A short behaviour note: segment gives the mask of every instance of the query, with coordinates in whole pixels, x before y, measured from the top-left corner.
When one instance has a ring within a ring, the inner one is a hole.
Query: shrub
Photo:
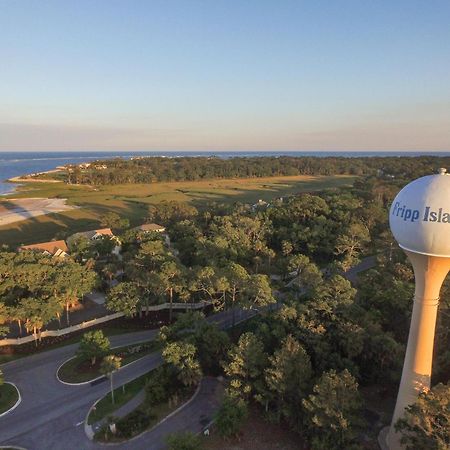
[[[199,450],[203,447],[202,442],[200,436],[194,434],[190,432],[180,432],[182,433],[177,433],[169,435],[166,441],[168,446],[168,450]]]
[[[235,436],[238,434],[242,426],[248,415],[248,411],[246,403],[243,400],[226,396],[221,406],[216,415],[215,425],[220,436],[224,437]]]
[[[181,384],[177,378],[176,373],[172,368],[167,365],[163,365],[153,371],[152,376],[148,380],[145,387],[146,395],[146,404],[153,405],[163,402],[169,399],[169,397],[177,392]]]
[[[140,409],[136,409],[127,415],[116,423],[117,435],[119,437],[127,439],[130,438],[146,429],[156,417],[155,415],[144,411]]]

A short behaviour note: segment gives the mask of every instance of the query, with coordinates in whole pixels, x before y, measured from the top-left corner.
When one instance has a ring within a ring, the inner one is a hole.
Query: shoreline
[[[64,169],[58,168],[32,174],[25,174],[9,178],[4,182],[15,183],[30,183],[34,182],[43,183],[61,183],[61,180],[44,179],[38,178],[32,178],[35,176],[44,175],[52,173],[57,173],[62,171]]]

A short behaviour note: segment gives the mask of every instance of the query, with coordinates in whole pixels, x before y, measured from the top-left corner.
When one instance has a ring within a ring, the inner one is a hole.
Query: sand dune
[[[74,209],[74,206],[68,205],[66,203],[66,199],[33,198],[26,198],[22,199],[11,199],[0,201],[0,226],[24,220],[42,215]]]

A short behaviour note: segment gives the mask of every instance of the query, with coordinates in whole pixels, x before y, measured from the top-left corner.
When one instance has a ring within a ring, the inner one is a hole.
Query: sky
[[[54,0],[0,0],[0,151],[43,150],[439,150],[450,151],[450,2],[446,0],[308,0],[144,0]]]

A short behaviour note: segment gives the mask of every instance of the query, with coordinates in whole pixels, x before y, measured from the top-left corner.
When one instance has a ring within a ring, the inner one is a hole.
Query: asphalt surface
[[[109,384],[107,380],[93,385],[67,386],[57,380],[56,373],[59,366],[73,355],[79,344],[73,344],[6,363],[1,366],[6,380],[16,384],[22,396],[22,402],[14,411],[0,418],[0,446],[18,446],[30,450],[77,450],[104,449],[109,446],[94,443],[88,439],[84,430],[84,421],[89,410],[93,403],[109,391]],[[217,394],[218,382],[207,377],[202,383],[199,395],[186,407],[156,428],[129,442],[113,446],[117,448],[131,450],[157,450],[165,448],[164,437],[171,432],[182,430],[200,431],[211,420],[213,412],[218,406]],[[159,366],[162,361],[161,353],[157,352],[146,356],[123,368],[114,374],[114,386],[118,387]],[[111,346],[122,346],[152,340],[157,334],[159,330],[148,330],[110,337]],[[222,329],[232,326],[233,319],[231,310],[210,316],[207,320],[217,322]],[[352,269],[346,274],[349,279],[355,278],[356,274],[373,266],[374,262],[372,258],[367,258],[359,265]],[[254,310],[246,311],[238,310],[234,319],[236,324],[258,313]]]
[[[106,379],[100,383],[72,386],[62,384],[56,377],[57,368],[73,355],[79,344],[73,344],[6,363],[1,366],[6,380],[16,384],[22,396],[22,402],[14,411],[0,418],[0,445],[22,446],[28,450],[69,450],[106,448],[106,446],[90,442],[84,431],[84,421],[90,408],[95,401],[109,392],[109,383]],[[201,430],[200,425],[203,421],[202,416],[211,420],[211,408],[216,407],[215,402],[208,393],[212,381],[208,379],[202,383],[200,395],[186,409],[181,411],[156,429],[129,443],[114,447],[122,449],[145,449],[149,450],[165,448],[163,437],[169,433],[181,429]],[[118,387],[159,366],[162,361],[161,353],[157,352],[146,356],[123,368],[114,374],[114,386]],[[149,330],[111,337],[111,346],[124,346],[153,339],[159,330]],[[220,327],[227,328],[232,324],[232,314],[228,311],[209,316],[208,320],[219,323]],[[235,319],[237,323],[257,313],[256,311],[237,311]]]

